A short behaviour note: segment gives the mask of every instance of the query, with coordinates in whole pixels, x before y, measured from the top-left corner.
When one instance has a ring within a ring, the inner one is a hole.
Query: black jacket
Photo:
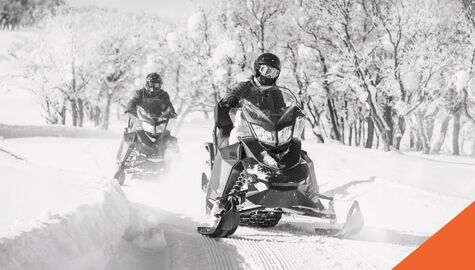
[[[286,106],[284,99],[281,92],[272,89],[260,90],[254,81],[254,77],[252,76],[247,80],[239,83],[225,94],[224,99],[226,99],[231,96],[235,96],[239,99],[245,99],[262,109],[269,110],[273,112],[278,111]]]
[[[134,97],[128,102],[127,107],[125,112],[133,114],[135,116],[137,116],[137,106],[145,107],[144,109],[149,110],[147,107],[150,103],[146,101],[155,99],[159,99],[165,104],[164,108],[161,108],[164,113],[171,113],[176,114],[168,93],[162,89],[159,90],[152,94],[148,91],[143,88],[136,91]]]

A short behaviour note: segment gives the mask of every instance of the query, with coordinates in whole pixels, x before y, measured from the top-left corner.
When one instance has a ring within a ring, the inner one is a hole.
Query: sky
[[[90,5],[127,11],[138,12],[144,11],[158,14],[158,15],[173,19],[181,20],[188,17],[200,8],[208,6],[218,0],[141,0],[67,0],[68,3],[73,6],[90,6]]]

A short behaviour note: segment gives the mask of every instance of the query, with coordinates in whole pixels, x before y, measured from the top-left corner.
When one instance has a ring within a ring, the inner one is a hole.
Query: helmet
[[[163,83],[161,76],[158,73],[155,72],[148,74],[146,77],[145,89],[151,93],[160,90]]]
[[[270,85],[275,83],[280,74],[281,67],[281,63],[279,58],[275,55],[271,53],[264,53],[257,57],[257,58],[254,62],[254,76],[258,78],[259,82],[263,85]]]

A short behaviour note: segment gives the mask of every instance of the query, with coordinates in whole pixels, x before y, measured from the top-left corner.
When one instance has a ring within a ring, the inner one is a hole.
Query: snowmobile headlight
[[[166,125],[164,124],[160,124],[155,127],[156,131],[156,133],[163,133],[165,130]]]
[[[266,144],[273,145],[275,145],[276,141],[275,133],[267,131],[267,130],[260,126],[259,125],[251,124],[252,127],[256,137],[257,137],[258,140]]]
[[[149,133],[151,133],[155,134],[155,130],[154,126],[146,122],[142,122],[142,126],[143,130]]]
[[[278,131],[278,139],[279,145],[285,144],[291,140],[292,130],[292,126],[288,126],[282,129],[283,130]]]

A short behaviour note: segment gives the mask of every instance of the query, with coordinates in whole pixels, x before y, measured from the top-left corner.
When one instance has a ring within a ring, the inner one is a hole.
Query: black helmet
[[[254,62],[254,71],[253,69],[254,76],[258,78],[261,84],[266,85],[270,85],[274,83],[280,75],[281,67],[281,63],[279,58],[275,55],[271,53],[264,53],[257,57],[257,58]]]
[[[152,93],[152,92],[157,91],[160,89],[163,83],[161,76],[158,73],[155,72],[148,74],[146,77],[145,89]]]

